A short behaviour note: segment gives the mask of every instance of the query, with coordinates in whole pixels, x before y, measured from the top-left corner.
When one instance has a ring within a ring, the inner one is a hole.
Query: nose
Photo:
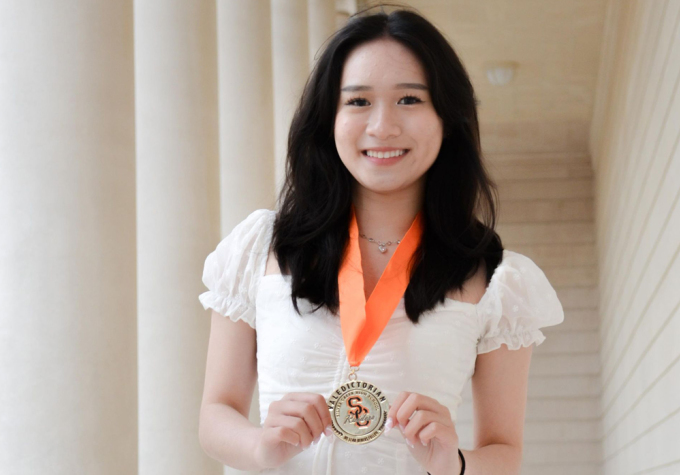
[[[401,132],[398,116],[388,105],[377,105],[370,115],[366,131],[367,134],[381,140],[385,140],[389,138],[398,136]]]

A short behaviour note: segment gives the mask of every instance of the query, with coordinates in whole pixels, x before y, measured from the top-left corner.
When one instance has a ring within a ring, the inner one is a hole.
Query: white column
[[[308,0],[308,18],[309,52],[310,70],[315,63],[321,50],[325,45],[330,36],[336,31],[336,12],[334,0]]]
[[[274,97],[275,135],[276,183],[277,193],[283,183],[285,172],[285,159],[287,151],[287,141],[290,124],[294,111],[298,103],[306,80],[309,73],[309,47],[307,21],[307,0],[271,0],[272,16],[272,38]]]
[[[218,16],[219,112],[221,233],[223,237],[250,212],[257,208],[274,208],[274,152],[270,18],[269,0],[219,0],[217,4]]]
[[[22,0],[0,1],[0,474],[137,474],[137,364],[135,220],[135,162],[133,37],[133,8],[131,0],[84,2],[26,2]]]
[[[222,465],[205,454],[199,443],[198,428],[210,319],[196,299],[204,289],[201,278],[204,260],[219,238],[219,169],[217,77],[216,14],[215,2],[206,0],[135,0],[135,65],[137,152],[139,391],[139,475],[222,474]]]
[[[254,209],[261,208],[273,209],[275,205],[274,116],[273,111],[271,31],[270,8],[269,0],[218,0],[217,7],[219,86],[220,194],[221,237],[225,236]],[[254,425],[259,425],[259,409],[258,386],[255,386],[249,418]],[[225,474],[245,473],[234,469],[225,467]]]

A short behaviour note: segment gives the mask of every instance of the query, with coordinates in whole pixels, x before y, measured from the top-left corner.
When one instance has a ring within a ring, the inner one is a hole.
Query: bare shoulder
[[[487,284],[486,281],[486,268],[485,261],[483,260],[474,275],[465,282],[462,293],[459,291],[450,291],[446,294],[448,298],[474,304],[478,303],[486,291]]]

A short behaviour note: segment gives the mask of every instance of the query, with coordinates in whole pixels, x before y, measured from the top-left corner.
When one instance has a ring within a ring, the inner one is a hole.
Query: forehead
[[[425,83],[425,73],[417,57],[406,47],[393,39],[379,39],[360,45],[350,52],[343,67],[341,86],[350,85],[391,86],[398,83],[409,82],[420,82]]]

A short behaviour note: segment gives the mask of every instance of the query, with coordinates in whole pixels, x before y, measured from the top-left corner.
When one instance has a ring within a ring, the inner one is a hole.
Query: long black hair
[[[423,208],[424,224],[421,242],[412,259],[410,282],[404,296],[406,313],[412,322],[417,323],[421,314],[444,302],[448,291],[462,290],[464,282],[476,273],[483,259],[485,264],[487,285],[502,258],[503,246],[495,229],[497,209],[497,187],[488,175],[482,160],[475,94],[467,73],[451,45],[433,25],[419,14],[406,9],[398,9],[388,13],[382,11],[368,14],[364,11],[350,17],[346,25],[330,38],[307,81],[289,131],[285,182],[278,198],[279,207],[274,224],[272,246],[282,272],[291,276],[291,299],[298,315],[297,299],[303,298],[320,308],[324,306],[334,314],[338,314],[339,298],[337,277],[349,237],[352,197],[355,180],[341,161],[334,141],[334,126],[344,63],[350,52],[359,45],[382,38],[393,39],[405,46],[418,58],[425,72],[434,108],[443,122],[443,139],[438,156],[426,174]]]

